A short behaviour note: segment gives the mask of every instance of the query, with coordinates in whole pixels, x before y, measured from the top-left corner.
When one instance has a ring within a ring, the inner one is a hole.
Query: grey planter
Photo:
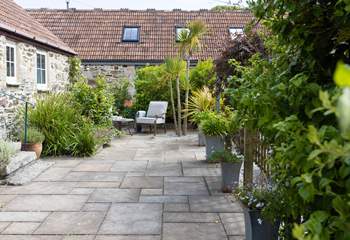
[[[242,162],[234,163],[229,163],[223,162],[221,163],[222,181],[222,191],[225,193],[232,193],[232,190],[237,186],[238,186],[239,181],[240,171],[242,164]]]
[[[201,146],[205,146],[205,137],[202,131],[199,129],[198,132],[198,145]]]
[[[252,210],[245,207],[244,206],[245,228],[245,232],[246,240],[278,240],[278,235],[279,223],[273,224],[268,221],[264,220],[261,214],[261,211],[257,210]]]
[[[223,137],[219,136],[207,136],[206,134],[205,138],[206,146],[206,158],[207,160],[210,159],[211,156],[214,151],[219,151],[224,150],[224,141]]]

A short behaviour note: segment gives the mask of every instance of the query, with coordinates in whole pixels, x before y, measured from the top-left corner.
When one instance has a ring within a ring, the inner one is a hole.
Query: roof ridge
[[[241,9],[223,10],[217,11],[219,10],[205,9],[192,10],[180,9],[174,9],[170,10],[166,9],[157,9],[153,8],[141,9],[131,9],[127,8],[111,9],[101,8],[85,9],[81,9],[73,8],[67,9],[47,8],[27,8],[26,10],[31,12],[33,11],[37,12],[38,11],[62,12],[92,12],[96,11],[115,12],[155,12],[206,12],[211,12],[215,13],[230,12],[234,13],[235,12],[252,12],[248,9]]]

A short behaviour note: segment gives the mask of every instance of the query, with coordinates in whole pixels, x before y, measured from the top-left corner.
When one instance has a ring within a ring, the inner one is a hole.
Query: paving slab
[[[12,223],[9,222],[0,222],[0,233],[5,229]]]
[[[71,182],[78,181],[85,181],[83,182],[90,181],[101,181],[110,182],[108,181],[117,182],[121,182],[125,174],[126,173],[104,172],[71,172],[63,179],[66,181],[73,181]]]
[[[88,195],[94,192],[94,189],[92,188],[75,188],[69,193],[71,194],[84,195]]]
[[[125,177],[121,185],[121,188],[139,188],[137,189],[144,188],[153,188],[155,189],[164,187],[163,186],[163,178],[161,177],[151,177],[135,176],[131,176],[129,177]]]
[[[159,189],[142,189],[141,191],[141,195],[163,195],[163,189],[161,188]]]
[[[54,167],[69,168],[73,168],[75,167],[83,161],[79,160],[56,160],[55,163]]]
[[[218,176],[214,177],[213,176],[211,177],[205,177],[205,179],[206,181],[211,195],[224,195],[224,193],[222,191],[222,180],[221,176],[217,177]]]
[[[183,212],[164,212],[163,217],[163,222],[184,223],[216,223],[220,222],[220,219],[218,214],[214,213],[203,213]]]
[[[63,239],[61,240],[95,240],[95,236],[93,235],[70,235],[72,236],[67,236],[63,237]]]
[[[104,213],[100,212],[53,212],[35,232],[35,234],[96,234],[100,225],[102,222],[104,217]]]
[[[146,235],[140,236],[129,236],[125,235],[123,236],[119,235],[109,236],[104,236],[98,235],[95,240],[161,240],[161,236],[159,235],[154,235],[144,236]]]
[[[56,167],[56,165],[55,165],[37,177],[34,181],[58,181],[63,179],[71,170],[71,168]]]
[[[1,235],[1,240],[62,240],[62,236],[51,236],[45,235],[41,236],[25,235]]]
[[[153,203],[188,203],[188,199],[187,196],[147,196],[141,195],[139,200],[140,202]]]
[[[202,177],[194,178],[188,178],[179,177],[179,179],[173,178],[166,178],[164,184],[164,194],[167,195],[209,195],[209,193],[205,183]]]
[[[221,212],[226,213],[237,212],[241,212],[243,211],[241,207],[238,202],[232,202],[228,197],[224,196],[190,196],[189,199],[190,207],[190,211],[197,212],[216,212],[220,213]]]
[[[228,235],[244,235],[245,233],[244,214],[242,213],[220,213],[220,217]]]
[[[140,190],[138,189],[96,189],[91,195],[88,201],[89,202],[137,202],[139,199],[140,194]]]
[[[118,161],[116,162],[115,162],[111,169],[111,171],[122,172],[136,172],[145,171],[148,164],[148,161]]]
[[[40,222],[44,220],[49,214],[49,212],[1,212],[0,210],[0,222]]]
[[[227,240],[227,237],[223,228],[221,224],[213,223],[163,223],[163,240],[180,240],[178,239],[185,240]]]
[[[3,234],[30,234],[34,232],[39,226],[42,223],[36,222],[15,222],[10,224],[2,233]],[[1,235],[0,237],[1,239]]]
[[[165,203],[164,206],[164,212],[185,212],[189,211],[189,204],[181,203],[183,204],[179,203]]]
[[[75,185],[75,183],[67,182],[69,183],[59,182],[32,182],[32,183],[22,186],[14,186],[3,188],[0,192],[0,194],[19,194],[23,195],[32,194],[40,195],[61,194],[67,194],[71,192]]]
[[[221,176],[221,170],[218,168],[204,168],[200,167],[202,168],[184,168],[184,176]]]
[[[181,166],[179,162],[170,162],[154,161],[150,161],[147,167],[146,174],[146,176],[182,176]]]
[[[106,182],[92,182],[88,181],[90,182],[77,182],[76,187],[83,188],[119,188],[121,181],[114,182],[110,181]]]
[[[74,168],[73,171],[90,172],[109,172],[113,165],[112,163],[85,163],[83,162]]]
[[[83,208],[82,211],[100,211],[105,212],[109,209],[110,205],[110,203],[86,203]]]
[[[86,201],[88,197],[87,195],[20,195],[13,200],[4,207],[3,211],[79,211],[83,205]]]
[[[113,204],[110,209],[103,224],[102,225],[99,234],[139,235],[156,234],[161,234],[161,228],[162,204],[131,203],[122,203],[120,204]]]

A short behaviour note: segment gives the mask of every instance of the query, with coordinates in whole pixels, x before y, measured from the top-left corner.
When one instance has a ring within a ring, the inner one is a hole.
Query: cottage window
[[[47,65],[46,54],[42,52],[37,52],[37,68],[36,66],[37,72],[37,86],[39,90],[46,90],[47,84]]]
[[[180,37],[182,33],[182,32],[186,32],[188,35],[190,31],[188,28],[182,27],[176,27],[176,41],[179,42],[181,37]]]
[[[139,40],[139,27],[124,27],[123,34],[123,42],[138,42]]]
[[[233,27],[229,28],[229,30],[230,36],[232,40],[236,38],[238,34],[239,35],[240,35],[244,33],[243,30],[243,28]]]
[[[9,84],[16,84],[16,45],[14,44],[7,44],[6,47],[6,82]]]

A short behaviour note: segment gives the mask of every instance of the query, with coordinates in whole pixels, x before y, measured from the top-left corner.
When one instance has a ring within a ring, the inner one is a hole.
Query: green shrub
[[[0,140],[0,170],[7,166],[11,157],[16,153],[16,150],[12,143],[6,142],[5,140],[1,139]]]
[[[205,86],[211,86],[215,83],[216,77],[216,75],[213,60],[209,59],[204,61],[199,61],[197,65],[190,71],[190,80],[191,88],[194,90],[201,89]]]
[[[192,92],[192,95],[189,100],[189,104],[188,117],[189,115],[191,121],[195,123],[199,124],[201,117],[202,113],[205,113],[210,111],[214,111],[215,103],[215,99],[211,93],[208,87],[203,87],[202,89]]]
[[[84,78],[75,83],[72,88],[72,91],[74,98],[73,100],[78,104],[81,109],[83,115],[87,117],[92,120],[95,125],[111,125],[111,120],[113,105],[113,97],[108,89],[106,81],[103,76],[98,76],[95,80],[95,86],[90,86]]]
[[[114,98],[114,106],[116,111],[118,115],[129,118],[133,118],[135,114],[134,113],[132,106],[127,106],[125,105],[125,101],[132,100],[132,97],[129,92],[129,88],[131,87],[130,81],[127,79],[122,79],[112,84],[110,88],[110,91]]]
[[[37,100],[36,107],[29,110],[29,124],[36,128],[44,134],[45,138],[43,146],[43,155],[48,156],[68,155],[79,156],[87,156],[92,154],[95,150],[95,141],[92,132],[92,124],[85,118],[81,114],[81,110],[74,102],[74,98],[69,93],[60,93],[58,94],[47,95],[44,99]]]
[[[204,119],[202,120],[200,124],[200,128],[206,136],[223,136],[227,134],[227,121],[223,115],[214,113],[215,112],[210,112],[210,113],[206,115]]]
[[[45,137],[38,129],[31,127],[27,129],[27,143],[34,143],[32,144],[39,143],[43,143],[44,139],[45,141]],[[25,136],[24,132],[25,131],[21,132],[21,141],[24,142],[25,138],[24,140]]]
[[[234,152],[226,150],[219,150],[221,151],[216,151],[213,153],[212,154],[209,159],[209,162],[214,163],[220,162],[233,163],[238,163],[243,161],[244,160],[244,156],[235,151]]]

